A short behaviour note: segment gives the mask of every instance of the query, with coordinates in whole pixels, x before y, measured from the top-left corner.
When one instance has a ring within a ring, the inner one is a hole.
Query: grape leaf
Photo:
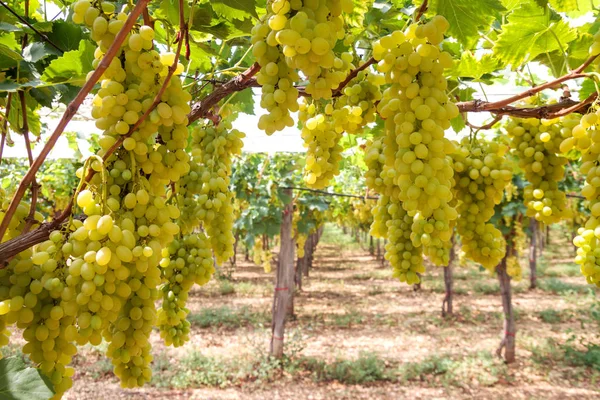
[[[594,83],[591,79],[587,79],[582,83],[581,88],[579,91],[579,99],[581,100],[585,99],[591,95],[591,94],[596,92],[596,87]]]
[[[600,0],[548,0],[553,9],[560,12],[565,12],[569,17],[574,18],[581,16],[588,12],[592,11],[600,5]]]
[[[9,68],[16,67],[18,63],[22,60],[22,56],[18,53],[5,45],[0,43],[0,69],[4,69]]]
[[[94,58],[95,47],[89,41],[82,41],[78,44],[80,49],[66,52],[60,57],[52,61],[45,69],[42,78],[45,82],[62,83],[68,82],[74,84],[84,84],[87,73],[91,70],[91,63]]]
[[[504,8],[499,0],[481,0],[477,1],[467,0],[434,0],[430,2],[428,13],[432,15],[442,15],[447,19],[450,25],[448,33],[455,38],[467,48],[471,48],[476,43],[479,38],[479,29],[487,30],[491,25],[495,18],[494,14],[501,12]]]
[[[11,357],[0,360],[0,397],[4,400],[46,400],[50,398],[55,394],[50,380],[46,377],[37,369],[25,366],[23,360],[17,357]]]
[[[513,68],[524,63],[532,60],[540,54],[566,48],[567,44],[577,38],[577,33],[553,11],[547,7],[543,8],[539,6],[532,0],[525,1],[508,16],[508,22],[502,25],[502,31],[494,47],[494,53],[507,64],[511,64]]]
[[[242,112],[246,114],[254,115],[254,104],[253,91],[248,89],[237,92],[235,96],[230,102],[231,105],[235,106]]]
[[[451,125],[453,129],[456,133],[458,133],[463,130],[466,126],[466,124],[462,115],[463,114],[459,114],[459,115],[450,120]]]
[[[461,77],[466,78],[471,78],[476,81],[480,81],[483,75],[485,75],[495,71],[502,67],[502,63],[491,54],[488,53],[483,55],[480,59],[477,59],[470,51],[465,51],[459,61],[455,62],[453,66],[448,72],[450,77],[457,78]]]
[[[225,6],[230,9],[240,10],[246,16],[250,16],[254,17],[258,19],[258,15],[256,11],[256,5],[254,0],[212,0],[211,3],[214,9],[218,14],[217,8],[214,7],[217,5],[221,5]],[[232,17],[237,18],[238,17]]]
[[[25,48],[23,52],[23,56],[24,60],[35,63],[49,56],[54,55],[59,56],[63,54],[59,52],[54,48],[46,43],[40,42],[33,42]]]
[[[84,39],[82,28],[78,25],[64,21],[58,20],[52,24],[52,32],[46,34],[49,39],[63,51],[68,51],[78,49],[81,41]]]

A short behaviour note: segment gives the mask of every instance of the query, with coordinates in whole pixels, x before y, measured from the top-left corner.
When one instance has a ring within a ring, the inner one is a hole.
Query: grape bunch
[[[189,310],[185,307],[189,292],[194,284],[203,285],[207,283],[215,271],[209,241],[203,233],[185,235],[176,239],[166,247],[162,249],[161,274],[165,283],[161,285],[160,290],[162,297],[162,302],[157,314],[160,333],[166,344],[178,347],[189,341],[190,323],[186,320]]]
[[[262,266],[265,273],[270,273],[272,269],[271,266],[271,261],[273,257],[272,253],[271,253],[270,249],[264,247],[264,246],[262,237],[255,238],[253,249],[252,248],[253,254],[253,263],[259,266]]]
[[[344,22],[341,14],[343,10],[352,11],[352,2],[347,0],[276,0],[267,4],[267,13],[264,19],[252,28],[253,54],[261,68],[257,76],[257,81],[262,87],[261,106],[269,112],[259,118],[259,128],[270,134],[294,125],[290,113],[298,110],[298,90],[293,86],[300,79],[299,70],[308,82],[305,89],[314,99],[331,98],[332,92],[345,78],[351,66],[345,58],[336,56],[333,50],[338,40],[344,37]]]
[[[243,133],[231,127],[230,121],[222,121],[216,126],[211,122],[201,124],[192,132],[192,165],[191,172],[183,177],[179,192],[179,200],[183,207],[184,216],[181,221],[184,233],[190,233],[201,223],[205,232],[209,238],[216,260],[220,264],[232,256],[234,251],[233,222],[233,195],[229,188],[233,156],[241,154]]]
[[[323,107],[316,101],[303,99],[300,106],[299,119],[303,124],[301,134],[304,144],[307,149],[306,154],[305,174],[304,179],[307,185],[313,188],[321,189],[327,186],[332,178],[340,173],[339,164],[342,158],[342,147],[339,143],[342,137],[343,130],[336,126],[335,121],[332,116],[333,108],[330,103]]]
[[[563,139],[561,135],[561,125],[552,120],[520,119],[514,118],[506,126],[506,130],[511,140],[510,147],[519,160],[519,166],[524,170],[526,179],[530,184],[524,188],[524,201],[527,208],[527,215],[533,217],[537,220],[549,224],[554,223],[565,217],[568,213],[566,194],[558,188],[558,182],[564,178],[564,166],[567,162],[566,158],[558,155]]]
[[[492,271],[505,255],[506,243],[500,230],[488,222],[495,213],[494,207],[502,201],[504,189],[512,179],[511,167],[505,158],[505,154],[508,150],[506,146],[490,140],[464,138],[453,155],[456,185],[455,191],[458,202],[458,209],[457,231],[462,241],[462,249],[467,257],[480,264]]]
[[[401,281],[410,285],[415,284],[420,282],[419,274],[425,273],[425,269],[423,263],[422,248],[413,245],[411,238],[413,220],[403,208],[398,200],[381,196],[378,205],[386,208],[390,220],[386,221],[388,242],[385,247],[385,257],[390,263],[393,269],[393,276]]]
[[[376,104],[382,97],[380,86],[385,83],[382,75],[375,74],[364,71],[360,71],[343,89],[340,96],[335,99],[334,106],[333,117],[336,122],[336,126],[341,126],[344,132],[352,134],[359,132],[366,124],[374,122],[376,114]]]
[[[385,162],[379,177],[382,181],[392,183],[381,194],[386,194],[399,201],[402,207],[413,220],[411,239],[414,247],[424,247],[434,263],[444,263],[448,256],[448,242],[451,238],[453,221],[458,215],[452,202],[453,173],[451,159],[447,156],[454,152],[454,146],[444,135],[444,130],[450,127],[450,120],[458,115],[458,107],[448,99],[446,92],[447,82],[443,74],[445,69],[452,67],[452,59],[449,53],[440,50],[439,45],[448,26],[448,22],[441,16],[437,16],[424,25],[410,25],[405,32],[396,31],[375,42],[373,46],[373,56],[377,62],[377,69],[384,74],[386,83],[390,85],[383,93],[382,98],[377,107],[378,112],[385,121],[385,137],[382,145]]]
[[[597,107],[582,117],[580,126],[584,129],[591,143],[587,151],[583,152],[580,172],[585,175],[585,184],[581,192],[588,202],[587,206],[590,211],[590,216],[583,226],[578,229],[578,234],[572,242],[578,247],[575,262],[581,266],[581,271],[588,283],[593,284],[600,287],[600,171],[598,167],[600,162],[600,111]]]
[[[561,136],[563,139],[559,147],[560,153],[565,154],[569,153],[572,149],[582,152],[588,150],[593,141],[587,131],[596,124],[598,118],[595,113],[590,113],[583,116],[576,114],[570,114],[561,118],[560,122],[562,126],[560,130]]]

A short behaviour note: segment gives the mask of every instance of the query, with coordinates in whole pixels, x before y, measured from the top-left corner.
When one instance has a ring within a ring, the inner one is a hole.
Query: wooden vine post
[[[295,245],[292,230],[293,202],[285,206],[283,212],[280,235],[280,249],[277,268],[276,281],[272,311],[272,334],[270,346],[270,355],[280,359],[283,355],[285,324],[287,320],[293,304],[294,278],[294,251]],[[291,189],[286,189],[286,195],[292,198],[292,193]]]
[[[530,278],[530,289],[535,289],[537,286],[537,237],[538,223],[534,218],[530,218],[530,237],[529,256]]]
[[[455,235],[452,238],[452,246],[450,249],[449,260],[448,265],[444,267],[444,275],[445,293],[445,297],[442,304],[442,317],[447,317],[453,315],[453,268],[456,257],[455,240]]]
[[[512,246],[507,243],[506,250],[506,254],[496,269],[500,287],[504,317],[504,322],[501,342],[497,350],[497,355],[502,357],[502,351],[504,350],[504,360],[507,364],[515,361],[516,328],[512,303],[511,284],[511,278],[508,274],[506,269],[507,259],[513,251]]]
[[[369,254],[373,256],[375,253],[374,243],[373,236],[369,235]]]

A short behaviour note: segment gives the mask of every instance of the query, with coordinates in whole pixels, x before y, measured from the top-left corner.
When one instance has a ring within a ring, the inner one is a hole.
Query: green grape
[[[186,235],[175,240],[166,248],[162,250],[163,258],[160,263],[161,267],[161,273],[165,282],[160,288],[162,296],[162,304],[157,313],[158,323],[161,335],[167,345],[172,345],[179,347],[189,340],[190,323],[186,319],[189,310],[185,306],[189,291],[195,283],[202,285],[208,282],[215,271],[213,263],[209,241],[203,233]]]
[[[304,145],[307,149],[304,181],[311,187],[316,188],[323,188],[327,186],[332,178],[339,173],[339,163],[342,157],[341,154],[343,149],[339,142],[342,136],[342,131],[336,128],[335,123],[331,114],[331,107],[325,107],[324,112],[318,112],[318,103],[303,100],[300,108],[299,119],[303,124],[301,135],[304,141]]]
[[[421,248],[413,245],[410,237],[413,223],[413,217],[410,217],[402,207],[398,200],[385,196],[381,196],[378,200],[378,206],[387,208],[388,218],[387,223],[386,221],[388,242],[385,247],[385,257],[390,263],[393,269],[393,276],[401,281],[412,285],[420,282],[419,274],[424,272],[423,258]]]
[[[530,184],[524,188],[524,201],[527,208],[527,216],[533,217],[537,220],[549,224],[554,223],[566,217],[568,213],[566,194],[558,188],[558,182],[564,178],[564,166],[567,162],[566,158],[558,155],[563,139],[561,135],[561,126],[556,120],[520,119],[514,118],[506,126],[506,130],[511,140],[510,144],[512,151],[519,159],[519,166],[525,173],[525,177]]]
[[[424,247],[420,251],[428,255],[433,263],[442,264],[446,261],[454,223],[457,216],[452,191],[454,181],[451,160],[448,156],[454,152],[454,146],[444,135],[444,130],[450,127],[450,120],[458,115],[458,110],[445,93],[447,82],[443,75],[444,69],[452,66],[452,60],[449,54],[440,50],[439,45],[448,26],[447,22],[442,16],[437,16],[424,25],[410,25],[405,32],[397,31],[376,41],[373,46],[373,56],[378,61],[377,68],[385,77],[385,82],[390,85],[384,92],[376,109],[385,121],[385,135],[377,152],[384,157],[378,157],[374,180],[380,179],[374,187],[399,202],[412,220],[411,240],[414,247]]]
[[[512,178],[511,168],[505,158],[506,146],[493,141],[477,139],[464,138],[453,156],[455,175],[455,187],[456,197],[459,202],[458,209],[457,231],[462,241],[462,249],[466,256],[486,268],[493,271],[505,255],[506,243],[500,230],[488,222],[495,213],[494,207],[501,202],[505,187],[509,184]]]
[[[193,166],[190,173],[184,177],[179,194],[180,202],[183,206],[183,216],[180,221],[184,233],[191,233],[200,222],[209,238],[217,262],[220,264],[233,255],[233,245],[235,240],[232,233],[233,221],[233,196],[229,188],[233,157],[240,154],[243,143],[241,139],[245,136],[242,132],[231,128],[231,123],[223,121],[215,127],[212,123],[201,124],[192,132]]]

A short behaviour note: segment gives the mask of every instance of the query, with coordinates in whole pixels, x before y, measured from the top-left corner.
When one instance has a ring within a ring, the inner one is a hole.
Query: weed
[[[217,327],[223,327],[233,329],[248,326],[258,326],[267,323],[269,319],[268,315],[263,312],[258,312],[252,311],[249,307],[245,306],[238,309],[233,309],[227,306],[216,308],[210,308],[202,309],[199,313],[189,314],[188,319],[192,325],[200,328]]]
[[[412,362],[403,364],[399,370],[400,379],[404,381],[419,380],[424,380],[427,375],[438,375],[447,373],[454,365],[454,361],[447,356],[434,356],[419,362]]]
[[[235,286],[228,280],[224,279],[220,279],[219,282],[219,293],[223,296],[231,295],[231,294],[235,293]]]
[[[386,366],[385,361],[372,353],[361,353],[358,358],[349,360],[339,359],[330,364],[311,358],[304,359],[304,368],[313,372],[314,378],[318,381],[336,381],[346,384],[362,384],[380,381],[387,381],[395,379],[393,375]]]
[[[566,318],[563,314],[563,312],[555,310],[556,309],[547,309],[539,312],[539,316],[543,322],[551,324],[554,324],[559,323],[565,320]]]
[[[575,336],[572,336],[563,347],[565,354],[565,361],[571,365],[576,366],[582,366],[591,368],[597,371],[600,371],[600,345],[587,341],[582,338],[578,340]],[[580,348],[575,347],[574,342],[579,342]]]
[[[498,283],[494,283],[490,284],[481,282],[478,282],[473,285],[473,288],[474,292],[483,294],[487,295],[498,294],[500,293],[499,285]]]
[[[545,291],[551,292],[555,294],[567,294],[571,292],[576,293],[583,293],[586,289],[586,285],[568,283],[556,278],[548,278],[546,279],[539,280],[538,284],[539,288]]]
[[[332,314],[332,324],[338,327],[349,328],[353,325],[358,325],[363,323],[364,317],[356,310],[351,309],[342,314]]]
[[[380,286],[375,285],[377,286],[373,286],[367,293],[369,296],[373,296],[385,293],[385,289],[384,291]]]

